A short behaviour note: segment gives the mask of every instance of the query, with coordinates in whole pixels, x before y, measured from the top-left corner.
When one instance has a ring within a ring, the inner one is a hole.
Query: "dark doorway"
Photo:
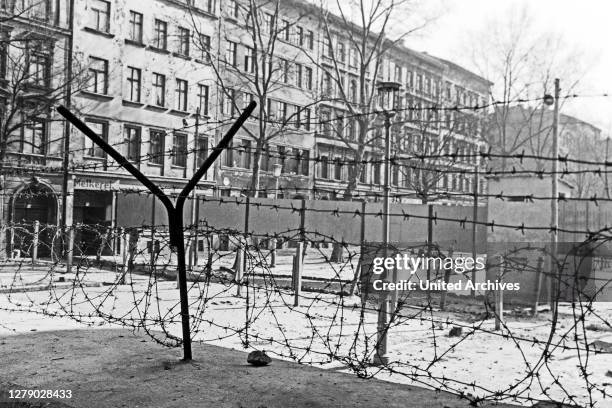
[[[53,238],[57,229],[57,199],[55,193],[48,187],[39,183],[32,183],[15,196],[14,201],[13,223],[15,224],[15,232],[13,238],[13,249],[17,249],[21,252],[21,256],[27,257],[32,255],[32,245],[34,234],[34,224],[36,220],[40,223],[39,234],[38,257],[51,257],[51,251]]]
[[[75,234],[75,253],[81,255],[107,255],[111,253],[111,244],[107,236],[107,230],[111,225],[112,192],[108,192],[77,190],[75,193],[73,216],[74,223],[80,225]]]

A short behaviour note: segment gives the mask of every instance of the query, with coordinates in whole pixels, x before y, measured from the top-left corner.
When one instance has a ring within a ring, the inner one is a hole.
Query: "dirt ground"
[[[352,375],[276,360],[269,366],[256,368],[246,364],[246,353],[210,345],[194,344],[194,361],[188,364],[180,362],[181,350],[165,348],[126,330],[89,329],[49,332],[36,332],[0,338],[0,407],[35,407],[60,408],[66,405],[42,404],[32,401],[33,405],[12,405],[7,398],[9,387],[33,389],[72,389],[73,398],[62,402],[71,407],[95,408],[102,407],[148,407],[226,407],[230,408],[343,407],[435,407],[440,408],[469,407],[469,403],[450,394],[376,380],[362,380]],[[511,405],[495,405],[500,408]]]

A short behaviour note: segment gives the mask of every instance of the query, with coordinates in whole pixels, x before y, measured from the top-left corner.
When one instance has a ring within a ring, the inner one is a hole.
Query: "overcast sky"
[[[588,62],[588,69],[576,93],[591,95],[605,93],[612,94],[612,1],[607,0],[456,0],[428,0],[432,5],[434,1],[440,2],[435,6],[440,12],[440,18],[418,37],[409,39],[407,45],[417,50],[453,60],[469,68],[470,63],[461,51],[470,37],[470,30],[486,31],[487,24],[493,19],[506,17],[512,8],[527,6],[534,19],[534,26],[538,31],[560,33],[568,44],[583,51]],[[612,97],[600,98],[590,96],[564,106],[565,111],[600,126],[605,133],[612,131]],[[560,78],[562,87],[564,78]]]

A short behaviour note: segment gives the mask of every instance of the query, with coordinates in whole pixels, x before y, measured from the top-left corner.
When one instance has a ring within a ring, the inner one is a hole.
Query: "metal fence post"
[[[182,329],[182,336],[184,355],[183,360],[190,361],[192,357],[189,308],[185,256],[185,244],[183,226],[183,213],[185,201],[201,179],[223,151],[257,106],[256,102],[252,101],[205,160],[183,189],[174,203],[170,199],[163,191],[97,134],[67,109],[63,105],[58,108],[58,112],[95,143],[153,193],[164,205],[168,214],[170,238],[170,247],[177,255],[177,277],[179,281],[179,289]]]
[[[244,254],[245,248],[243,248],[243,240],[240,236],[238,239],[238,245],[236,253],[236,259],[235,280],[237,288],[236,292],[236,296],[241,296],[242,294],[243,266],[244,268]]]
[[[298,242],[296,250],[295,261],[295,265],[292,278],[294,294],[294,306],[299,306],[301,294],[302,279],[303,261],[304,242]]]
[[[498,288],[495,292],[495,330],[500,330],[504,322],[503,297],[503,290]],[[502,255],[498,255],[495,257],[498,262],[497,270],[496,279],[500,284],[503,282],[504,268],[504,259]]]
[[[36,220],[33,225],[33,230],[32,251],[32,264],[37,264],[38,252],[39,241],[40,221]]]
[[[536,275],[536,291],[534,303],[533,316],[537,316],[539,300],[541,292],[542,284],[542,275],[543,269],[544,259],[541,255],[537,260]]]
[[[120,232],[121,246],[121,259],[120,278],[118,282],[120,284],[125,284],[125,277],[127,273],[128,268],[129,250],[129,233],[126,232],[125,228],[121,228]]]

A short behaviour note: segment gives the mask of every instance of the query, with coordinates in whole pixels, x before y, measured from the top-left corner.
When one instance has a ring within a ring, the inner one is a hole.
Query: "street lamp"
[[[389,203],[390,195],[390,187],[391,167],[390,163],[391,149],[391,141],[390,134],[392,119],[396,114],[397,102],[401,84],[393,81],[378,82],[377,88],[378,92],[378,106],[380,113],[384,116],[385,136],[385,160],[383,211],[383,250],[384,258],[388,259],[388,249],[390,238],[390,207]],[[384,365],[388,364],[389,360],[387,353],[388,345],[387,333],[389,321],[389,300],[387,292],[382,294],[381,303],[378,314],[378,337],[376,345],[376,352],[373,362],[376,365]],[[395,307],[398,292],[394,291],[393,296],[393,303]],[[394,268],[393,275],[394,282],[397,281],[397,272]]]
[[[279,184],[279,180],[281,176],[282,172],[282,164],[277,163],[273,165],[273,175],[276,180],[275,195],[275,199],[278,199]],[[276,250],[277,242],[276,238],[271,238],[272,247],[270,267],[275,267],[276,257]]]

